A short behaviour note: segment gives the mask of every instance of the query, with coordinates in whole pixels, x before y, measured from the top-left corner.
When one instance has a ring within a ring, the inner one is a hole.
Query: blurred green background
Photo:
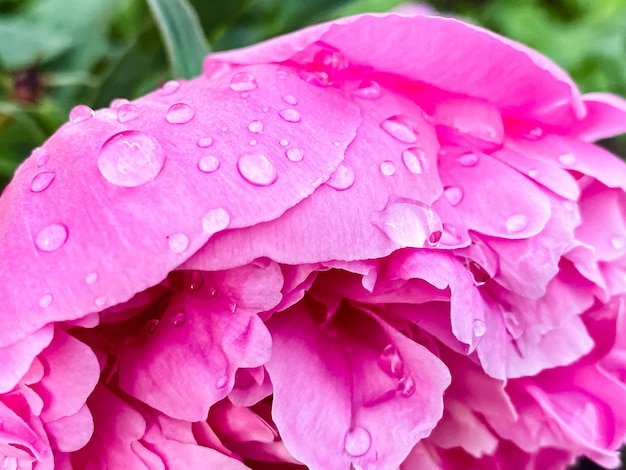
[[[190,77],[200,72],[202,57],[211,50],[222,50],[243,46],[314,23],[357,13],[392,10],[402,4],[400,0],[0,0],[0,190],[8,183],[17,165],[62,124],[73,106],[81,102],[95,108],[107,106],[114,97],[132,98],[146,93],[173,77]],[[626,0],[433,0],[425,3],[442,14],[459,17],[486,27],[522,42],[544,53],[569,72],[583,91],[610,91],[626,97]],[[602,143],[622,156],[626,156],[626,138],[622,137]],[[578,468],[600,468],[582,461]]]

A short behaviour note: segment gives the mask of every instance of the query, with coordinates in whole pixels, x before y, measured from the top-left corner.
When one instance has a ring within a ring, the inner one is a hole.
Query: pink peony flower
[[[3,248],[0,293],[0,467],[11,469],[241,469],[384,470],[502,468],[563,469],[582,454],[607,467],[619,465],[617,450],[626,436],[626,164],[590,142],[626,130],[626,101],[602,94],[582,95],[564,72],[531,49],[455,19],[390,14],[353,17],[307,29],[248,48],[208,56],[201,78],[166,83],[160,90],[134,101],[118,100],[103,110],[75,107],[68,122],[22,165],[0,199],[0,238]]]

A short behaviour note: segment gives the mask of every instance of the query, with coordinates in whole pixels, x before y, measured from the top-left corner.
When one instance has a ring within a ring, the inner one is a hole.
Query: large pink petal
[[[52,341],[54,329],[51,324],[22,339],[15,343],[0,348],[0,362],[3,366],[0,369],[0,393],[6,393],[13,389],[27,372],[36,356]]]
[[[626,132],[626,100],[618,96],[605,93],[590,93],[582,96],[584,104],[587,109],[587,114],[584,119],[574,125],[570,133],[577,138],[589,141],[595,141],[622,133]]]

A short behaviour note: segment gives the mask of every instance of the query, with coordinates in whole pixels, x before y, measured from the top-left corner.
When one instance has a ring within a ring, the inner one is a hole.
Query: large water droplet
[[[352,93],[353,95],[363,99],[367,99],[372,100],[380,98],[381,94],[381,89],[380,85],[376,82],[368,80],[363,80],[359,85]]]
[[[245,72],[241,72],[234,75],[231,80],[230,87],[233,91],[241,92],[246,91],[250,91],[259,87],[255,78],[252,74]]]
[[[179,327],[183,325],[186,321],[187,320],[187,316],[185,312],[178,312],[173,317],[172,316],[171,323],[173,327]]]
[[[474,152],[467,152],[469,153],[465,153],[459,157],[458,161],[461,166],[468,167],[473,167],[477,165],[479,160],[479,156]]]
[[[462,189],[456,186],[449,186],[444,189],[444,194],[446,198],[452,206],[457,206],[462,200],[464,195]]]
[[[396,165],[393,161],[389,160],[385,160],[380,164],[379,168],[381,173],[385,176],[391,176],[395,174],[396,172]]]
[[[396,115],[398,116],[392,116],[381,123],[381,128],[397,140],[404,143],[411,144],[417,142],[417,130],[415,124],[407,116]]]
[[[301,53],[299,59],[297,56],[296,61],[302,63],[308,62],[303,69],[299,71],[299,77],[308,83],[316,86],[325,87],[332,85],[349,65],[345,55],[337,49],[321,44],[313,44]]]
[[[161,95],[166,96],[170,95],[176,92],[180,87],[180,82],[179,82],[175,80],[172,80],[167,82],[162,86],[161,91]]]
[[[256,120],[251,122],[248,126],[248,130],[253,133],[261,133],[264,127],[263,123],[260,121]]]
[[[348,454],[354,457],[358,457],[364,455],[371,448],[371,435],[365,428],[358,426],[351,429],[346,433],[344,447]]]
[[[46,308],[48,307],[52,304],[53,300],[53,295],[48,293],[40,297],[39,302],[38,300],[39,306],[42,308]]]
[[[298,111],[294,109],[290,108],[282,110],[277,114],[284,120],[284,121],[293,123],[297,123],[301,121],[301,117]]]
[[[69,118],[70,122],[74,123],[78,123],[86,120],[94,116],[94,110],[88,106],[84,105],[78,105],[73,107],[69,114]]]
[[[259,153],[243,155],[238,161],[237,166],[240,173],[244,179],[252,184],[260,186],[268,186],[274,183],[277,179],[278,175],[274,166],[265,155]]]
[[[190,242],[189,238],[185,233],[180,232],[174,234],[170,236],[168,242],[170,250],[174,253],[181,253],[185,251],[188,247]]]
[[[87,285],[91,285],[98,281],[99,276],[97,272],[92,272],[86,275],[84,280]]]
[[[576,158],[574,154],[572,153],[564,153],[558,157],[559,162],[563,165],[566,166],[572,166],[576,164]]]
[[[342,164],[332,173],[328,181],[327,180],[327,185],[336,190],[341,191],[346,190],[353,186],[355,180],[355,176],[354,171],[350,168]]]
[[[302,150],[296,147],[288,149],[287,149],[285,153],[287,157],[290,161],[297,162],[298,162],[303,160],[303,154]]]
[[[414,380],[412,376],[408,375],[409,376],[404,376],[399,380],[397,389],[403,397],[407,398],[413,395],[416,390],[416,385]]]
[[[437,214],[430,208],[416,201],[414,202],[399,202],[390,204],[387,208],[380,212],[375,213],[372,218],[372,223],[377,226],[386,234],[388,238],[401,247],[421,248],[441,239],[442,229],[441,221]]]
[[[380,368],[391,377],[398,378],[403,377],[404,367],[404,363],[397,350],[393,345],[389,344],[384,348],[379,357],[378,362]]]
[[[416,174],[420,174],[424,172],[426,165],[426,157],[425,153],[422,149],[417,147],[413,147],[403,151],[402,154],[402,160],[407,169],[412,173]]]
[[[486,325],[483,319],[474,319],[472,323],[472,328],[473,334],[477,337],[483,337],[486,332]]]
[[[55,224],[57,223],[46,226],[38,233],[35,239],[35,244],[38,249],[42,251],[49,252],[55,251],[64,245],[68,237],[68,230],[66,226],[62,224]]]
[[[139,116],[139,112],[138,108],[134,105],[130,103],[124,104],[118,108],[117,113],[117,119],[120,123],[124,123],[135,119]]]
[[[517,233],[525,229],[528,225],[528,221],[527,217],[523,214],[514,214],[507,218],[506,223],[505,222],[507,232],[512,234]]]
[[[197,142],[197,146],[201,148],[207,148],[213,145],[214,141],[211,137],[202,137],[204,138],[200,138]]]
[[[282,97],[282,99],[285,103],[290,105],[293,106],[297,105],[298,103],[297,99],[292,95],[286,95]]]
[[[216,171],[221,165],[220,161],[217,157],[209,155],[210,156],[205,156],[200,159],[198,163],[198,167],[202,172],[209,173]]]
[[[41,192],[48,188],[55,178],[56,174],[53,172],[43,172],[36,175],[33,179],[31,183],[30,190],[36,193]]]
[[[163,167],[165,159],[163,149],[157,140],[151,136],[138,131],[125,131],[115,135],[105,142],[98,158],[98,167],[103,177],[112,184],[125,187],[138,187],[155,179]]]
[[[192,120],[195,115],[195,111],[188,105],[184,103],[176,103],[170,107],[166,113],[165,117],[168,122],[174,124],[184,124]]]
[[[211,235],[225,229],[229,226],[230,222],[230,215],[225,209],[221,208],[214,208],[205,213],[202,219],[202,226],[204,231]]]

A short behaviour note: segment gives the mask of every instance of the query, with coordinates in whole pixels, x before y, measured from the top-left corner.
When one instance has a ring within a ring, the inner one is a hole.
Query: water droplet
[[[381,89],[380,85],[376,82],[368,80],[363,80],[359,85],[356,90],[352,92],[353,95],[363,99],[367,99],[372,100],[380,98],[381,94]]]
[[[180,87],[180,82],[179,82],[175,80],[172,80],[167,82],[162,86],[161,91],[161,95],[166,96],[170,95],[176,92]]]
[[[209,173],[216,171],[221,165],[220,161],[217,157],[209,155],[210,156],[205,156],[200,159],[198,163],[198,167],[202,172]]]
[[[384,348],[379,357],[378,362],[380,368],[391,377],[399,378],[403,376],[404,364],[396,348],[391,343]]]
[[[289,145],[289,141],[286,139],[281,139],[279,143],[281,146],[285,147]]]
[[[333,144],[336,147],[338,147],[342,144],[338,141],[334,141]]]
[[[253,146],[257,145],[258,141],[256,139],[252,139],[251,141],[250,139],[249,145]]]
[[[243,91],[245,92],[240,93],[240,97],[243,99],[248,99],[250,96],[250,92],[247,91]]]
[[[78,123],[86,120],[94,116],[95,113],[93,109],[88,106],[84,105],[78,105],[71,109],[69,114],[69,118],[70,122],[74,123]]]
[[[227,385],[228,381],[228,376],[226,375],[222,375],[216,382],[216,388],[220,389],[225,387]]]
[[[282,100],[287,104],[294,106],[298,104],[298,102],[296,98],[292,95],[286,95],[282,97]]]
[[[508,233],[516,233],[521,231],[525,229],[528,225],[528,221],[527,217],[523,214],[515,214],[507,218],[506,223],[506,229]]]
[[[334,189],[341,191],[346,190],[353,186],[355,180],[355,176],[354,171],[350,168],[342,164],[332,173],[328,181],[327,180],[327,185]]]
[[[147,321],[145,326],[145,330],[148,335],[150,335],[154,334],[159,324],[159,320],[154,318]]]
[[[127,99],[123,98],[116,98],[111,101],[110,106],[111,109],[117,109],[126,104],[131,102]]]
[[[195,114],[194,110],[188,105],[184,103],[176,103],[169,108],[167,112],[165,117],[168,122],[172,124],[184,124],[192,120]]]
[[[404,376],[399,380],[397,389],[403,397],[407,398],[413,395],[416,390],[416,385],[414,380],[412,376],[408,375],[409,376]]]
[[[38,249],[42,251],[49,252],[55,251],[64,245],[68,237],[68,230],[66,226],[62,224],[51,224],[42,229],[37,235],[35,239],[35,244]]]
[[[137,107],[135,105],[128,103],[129,104],[124,104],[118,108],[117,113],[117,119],[120,123],[124,123],[135,119],[139,116],[139,112]]]
[[[268,186],[272,184],[276,181],[278,176],[275,168],[266,156],[257,152],[256,154],[246,154],[239,158],[237,165],[239,171],[242,177],[247,181],[252,184],[260,186]]]
[[[301,149],[294,147],[295,148],[291,148],[287,149],[285,153],[288,159],[293,162],[298,162],[303,160],[303,153]]]
[[[354,457],[358,457],[364,455],[371,448],[371,435],[365,428],[358,426],[351,429],[346,433],[344,447],[348,454]]]
[[[383,211],[377,212],[372,216],[371,222],[378,227],[386,234],[388,238],[401,247],[421,248],[432,242],[431,240],[441,239],[442,224],[438,215],[429,207],[419,202],[398,202],[388,205]]]
[[[403,151],[402,154],[402,160],[407,169],[412,173],[416,174],[420,174],[424,172],[426,165],[426,157],[425,152],[421,149],[417,147],[413,147]]]
[[[621,236],[615,236],[610,239],[611,244],[615,249],[620,251],[624,249],[626,245],[626,240]]]
[[[252,121],[248,126],[248,131],[255,133],[261,133],[264,127],[263,123],[261,121],[255,120],[256,121]]]
[[[44,148],[38,148],[36,151],[37,155],[36,160],[38,168],[39,167],[41,167],[45,165],[49,160],[50,156],[48,151]]]
[[[333,84],[339,78],[341,74],[348,66],[348,62],[344,54],[338,50],[329,46],[320,44],[314,44],[300,53],[300,58],[296,58],[297,63],[298,62],[307,64],[299,72],[299,77],[306,82],[319,87],[327,87]]]
[[[259,87],[255,78],[252,74],[245,72],[241,72],[234,75],[231,80],[230,84],[230,88],[234,91],[241,92],[246,91],[250,91]]]
[[[228,132],[229,129],[228,126],[223,126],[222,128],[221,126],[221,131],[224,133]]]
[[[576,158],[574,154],[572,153],[566,153],[559,156],[558,159],[561,164],[565,166],[572,166],[576,164]]]
[[[270,108],[266,106],[264,106],[263,108],[262,106],[262,110],[264,113],[268,113],[270,110]]]
[[[544,133],[543,129],[540,127],[536,127],[523,134],[523,136],[527,139],[532,141],[536,141],[543,137]]]
[[[48,293],[40,297],[39,302],[38,302],[40,307],[42,308],[46,308],[50,306],[52,304],[53,298],[52,294]]]
[[[459,157],[458,161],[461,166],[468,167],[473,167],[477,165],[479,160],[479,159],[478,155],[474,152],[467,152],[469,153],[465,153]]]
[[[393,161],[389,160],[385,160],[380,164],[379,168],[381,173],[385,176],[391,176],[395,174],[396,172],[396,165]]]
[[[174,253],[181,253],[185,251],[188,247],[190,242],[189,238],[186,234],[178,232],[170,236],[168,242],[170,250]]]
[[[87,274],[84,280],[87,285],[91,285],[98,281],[99,276],[97,272],[92,272],[88,274]]]
[[[481,265],[474,261],[469,259],[465,259],[465,265],[466,269],[470,272],[473,277],[474,283],[477,286],[482,286],[491,279],[490,275]]]
[[[225,229],[229,226],[230,222],[230,216],[226,210],[222,208],[217,208],[209,210],[203,217],[202,220],[202,226],[204,231],[211,235]]]
[[[229,309],[231,313],[232,314],[234,314],[236,312],[237,308],[237,302],[234,300],[233,300],[229,302]]]
[[[398,141],[409,144],[417,142],[417,132],[415,124],[410,119],[405,116],[396,115],[398,116],[392,116],[381,123],[381,128]]]
[[[95,298],[94,303],[94,304],[97,308],[101,308],[106,304],[107,298],[107,297],[103,295]]]
[[[187,317],[186,313],[182,312],[177,312],[173,317],[171,321],[172,326],[175,327],[179,327],[183,325],[186,321]]]
[[[36,175],[33,179],[31,183],[30,190],[36,193],[41,192],[48,188],[55,178],[56,174],[53,172],[43,172]]]
[[[484,321],[480,319],[474,319],[472,323],[472,328],[473,334],[477,337],[483,337],[486,332],[486,325]]]
[[[185,291],[189,293],[194,293],[200,291],[204,285],[204,277],[202,272],[198,271],[191,271],[185,274],[184,287]]]
[[[430,234],[428,238],[429,245],[430,244],[434,246],[438,246],[442,237],[442,233],[443,234],[442,230],[435,230],[430,233]]]
[[[201,148],[207,148],[213,145],[214,141],[211,137],[202,137],[204,138],[200,138],[197,142],[197,146]]]
[[[449,186],[444,189],[444,194],[446,198],[452,206],[457,206],[462,200],[464,195],[462,189],[456,186]]]
[[[301,117],[299,113],[299,112],[294,109],[290,108],[282,110],[281,110],[278,114],[284,121],[293,123],[297,123],[301,121]]]

